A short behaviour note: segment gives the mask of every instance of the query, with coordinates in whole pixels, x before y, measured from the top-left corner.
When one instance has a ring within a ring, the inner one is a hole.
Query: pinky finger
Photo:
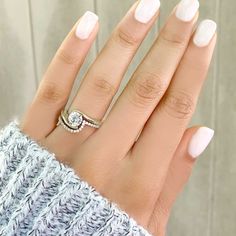
[[[172,161],[169,168],[166,179],[161,192],[156,203],[152,216],[150,220],[149,228],[154,235],[164,236],[171,209],[179,193],[182,191],[190,176],[195,162],[197,157],[200,156],[207,147],[214,135],[214,131],[206,127],[193,127],[186,130],[180,143],[176,151]]]

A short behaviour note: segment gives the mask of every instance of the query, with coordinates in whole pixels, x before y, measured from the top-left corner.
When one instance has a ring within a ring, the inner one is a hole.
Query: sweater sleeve
[[[20,130],[17,119],[5,126],[0,132],[0,235],[4,236],[17,235],[45,235],[49,236],[60,235],[64,235],[68,236],[77,235],[83,236],[88,235],[140,235],[149,236],[149,233],[124,211],[120,209],[118,205],[99,194],[96,190],[85,181],[80,178],[72,169],[61,163],[55,158],[55,154],[50,152],[45,148],[25,134]]]

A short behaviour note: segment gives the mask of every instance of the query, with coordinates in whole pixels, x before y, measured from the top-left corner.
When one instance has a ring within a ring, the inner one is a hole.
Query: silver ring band
[[[58,119],[57,126],[61,124],[66,130],[72,133],[77,133],[81,131],[85,126],[86,125],[95,128],[99,128],[101,124],[101,122],[97,120],[93,119],[82,112],[77,110],[74,110],[69,113],[68,111],[62,110],[60,115]]]

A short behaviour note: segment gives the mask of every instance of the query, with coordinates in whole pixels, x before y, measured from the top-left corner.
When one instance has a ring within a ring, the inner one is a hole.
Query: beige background
[[[211,18],[217,20],[219,27],[218,46],[208,79],[198,106],[197,112],[194,117],[193,123],[199,123],[212,127],[217,131],[215,140],[196,166],[190,182],[184,192],[177,201],[169,225],[168,236],[236,236],[236,157],[235,153],[236,125],[236,80],[235,76],[236,56],[236,0],[210,0],[206,1],[201,0],[201,18]],[[17,115],[21,115],[31,100],[47,65],[66,34],[78,18],[86,10],[95,11],[100,17],[101,28],[98,38],[91,51],[83,68],[83,74],[103,45],[114,25],[120,20],[134,0],[0,0],[0,100],[1,113],[0,122],[1,126]],[[176,0],[162,0],[162,8],[160,20],[155,26],[140,50],[127,74],[126,80],[149,47],[164,20],[176,3]]]

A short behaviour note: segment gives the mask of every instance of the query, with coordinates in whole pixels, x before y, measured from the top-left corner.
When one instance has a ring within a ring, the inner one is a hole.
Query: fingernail
[[[200,47],[204,47],[208,45],[213,37],[215,33],[217,28],[217,24],[214,21],[210,20],[207,19],[207,20],[202,21],[198,27],[195,33],[193,41],[196,46]]]
[[[76,31],[75,33],[77,37],[83,40],[88,38],[89,36],[92,32],[98,20],[98,16],[94,13],[89,11],[87,11],[81,18],[77,26]]]
[[[199,8],[199,1],[197,0],[182,0],[178,5],[176,11],[176,17],[182,21],[187,22],[192,20],[196,14]]]
[[[160,6],[160,1],[158,0],[140,0],[140,1],[135,11],[135,19],[140,22],[143,23],[148,23],[156,13],[158,10]]]
[[[197,131],[192,137],[192,138],[190,141],[188,149],[189,155],[195,158],[202,154],[203,152],[207,147],[212,139],[214,135],[214,130],[211,129],[206,127],[202,127],[197,130]]]

